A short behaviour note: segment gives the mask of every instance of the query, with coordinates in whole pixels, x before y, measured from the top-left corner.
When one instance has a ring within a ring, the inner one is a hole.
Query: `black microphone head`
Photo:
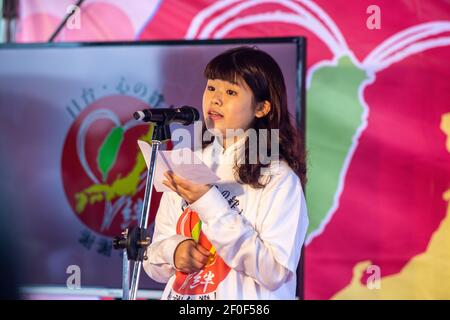
[[[140,111],[135,111],[137,112],[134,112],[133,116],[135,120],[140,120],[144,119],[145,115],[144,112]]]
[[[185,106],[176,109],[170,108],[158,108],[146,109],[139,111],[133,113],[133,117],[137,120],[140,120],[146,122],[152,122],[160,124],[165,125],[169,124],[173,122],[177,122],[187,126],[200,119],[199,111],[195,108],[190,106]]]
[[[180,112],[184,115],[182,124],[185,125],[189,125],[196,121],[197,121],[200,119],[200,115],[199,111],[195,108],[190,106],[184,106],[180,108],[179,107]]]

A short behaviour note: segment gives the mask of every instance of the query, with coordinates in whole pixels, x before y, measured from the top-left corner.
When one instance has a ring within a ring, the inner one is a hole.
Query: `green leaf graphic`
[[[97,161],[99,169],[102,174],[102,178],[103,182],[106,182],[107,177],[110,170],[114,164],[116,160],[118,152],[119,152],[120,146],[123,140],[124,131],[122,127],[117,127],[112,129],[102,144],[99,150]]]

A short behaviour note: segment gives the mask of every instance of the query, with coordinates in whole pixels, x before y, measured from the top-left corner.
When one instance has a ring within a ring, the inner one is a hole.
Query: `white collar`
[[[223,139],[219,139],[216,135],[213,142],[213,148],[222,155],[225,155],[232,154],[245,146],[246,139],[248,135],[248,130],[246,130],[242,136],[236,141],[230,145],[225,149],[223,146]]]

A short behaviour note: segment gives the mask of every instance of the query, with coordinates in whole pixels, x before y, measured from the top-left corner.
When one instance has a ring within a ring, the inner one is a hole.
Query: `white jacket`
[[[156,218],[153,238],[147,252],[148,260],[144,261],[144,270],[155,281],[167,283],[162,299],[294,299],[296,288],[296,271],[308,225],[307,209],[300,179],[284,161],[277,162],[278,167],[273,166],[277,172],[265,177],[269,182],[263,189],[256,189],[236,182],[233,172],[234,159],[242,155],[245,139],[240,140],[224,150],[216,138],[214,142],[198,153],[202,159],[221,179],[216,185],[190,206],[174,192],[164,192]],[[186,275],[176,270],[174,266],[174,250],[180,242],[189,238],[198,238],[196,231],[201,225],[200,243],[216,255],[214,260],[197,273]],[[202,224],[195,226],[200,219]]]

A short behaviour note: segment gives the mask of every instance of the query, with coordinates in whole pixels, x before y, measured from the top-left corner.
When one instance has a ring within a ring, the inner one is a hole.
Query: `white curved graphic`
[[[319,7],[310,1],[261,0],[240,1],[230,0],[216,3],[199,12],[196,17],[192,20],[185,37],[187,39],[204,39],[212,37],[217,38],[221,38],[234,29],[240,26],[257,22],[285,22],[299,25],[313,32],[327,45],[334,56],[340,56],[348,52],[348,47],[340,31],[328,15]],[[262,4],[277,4],[295,13],[290,13],[278,11],[270,12],[249,16],[237,18],[226,24],[221,30],[216,29],[226,21],[247,9],[261,5]],[[217,12],[222,10],[227,7],[231,7],[228,10],[221,13],[209,21],[200,29],[204,21],[209,18]],[[325,21],[325,23],[313,15],[315,14]],[[215,30],[217,35],[213,35]]]
[[[77,145],[77,152],[81,164],[86,173],[91,179],[94,183],[99,184],[99,181],[89,166],[86,159],[85,151],[85,147],[86,135],[88,130],[93,123],[98,120],[105,119],[112,121],[116,127],[122,126],[120,120],[112,111],[105,109],[99,109],[89,114],[83,121],[81,125],[77,134],[76,147]]]
[[[429,38],[443,33],[450,32],[450,22],[430,22],[411,27],[395,34],[376,47],[364,60],[362,64],[367,71],[375,73],[387,68],[392,64],[400,61],[411,55],[422,52],[429,49],[449,45],[450,36],[435,38]]]

